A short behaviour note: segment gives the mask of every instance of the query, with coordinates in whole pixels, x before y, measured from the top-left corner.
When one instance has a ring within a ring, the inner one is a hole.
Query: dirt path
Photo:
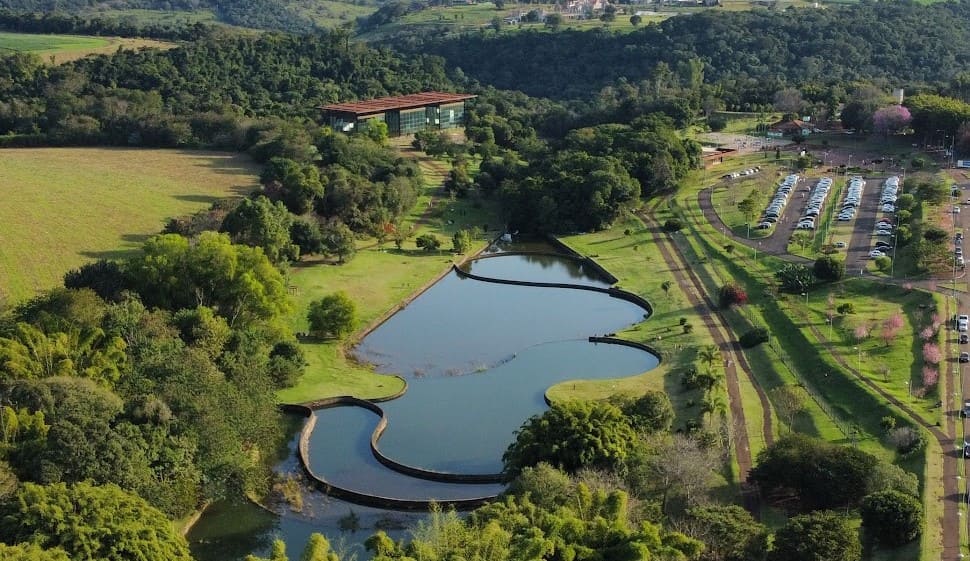
[[[737,366],[740,365],[750,377],[750,369],[740,349],[730,341],[723,326],[723,319],[706,296],[699,279],[689,267],[679,249],[665,236],[657,223],[647,214],[642,214],[643,218],[678,285],[683,289],[688,301],[698,312],[720,351],[724,360],[726,383],[734,429],[734,448],[739,467],[739,478],[741,482],[746,506],[750,511],[755,512],[760,508],[757,498],[753,493],[744,492],[746,481],[752,465],[752,458],[744,411],[738,379]],[[764,439],[768,443],[773,442],[770,413],[763,392],[756,386],[766,412],[763,422]]]

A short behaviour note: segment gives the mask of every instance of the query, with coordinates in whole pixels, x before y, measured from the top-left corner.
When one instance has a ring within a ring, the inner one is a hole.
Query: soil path
[[[729,340],[723,319],[707,296],[699,279],[691,268],[687,266],[685,258],[649,214],[643,213],[641,217],[647,225],[662,255],[664,262],[668,264],[677,284],[683,289],[688,301],[704,322],[724,360],[726,382],[733,425],[734,445],[746,509],[756,513],[760,507],[757,495],[748,491],[746,483],[752,464],[749,438],[737,372],[738,365],[751,377],[750,367],[737,345]],[[766,444],[773,443],[770,410],[767,399],[760,387],[754,384],[765,411],[762,430]]]

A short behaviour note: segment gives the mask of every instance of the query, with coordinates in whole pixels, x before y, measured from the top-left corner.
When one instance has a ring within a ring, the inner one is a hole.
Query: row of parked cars
[[[893,214],[895,211],[895,204],[899,187],[899,178],[896,176],[891,176],[884,181],[881,188],[880,199],[879,203],[881,211],[888,214]],[[892,236],[894,227],[892,218],[884,216],[878,219],[875,226],[874,234],[877,238],[880,236]],[[877,239],[869,256],[872,258],[881,257],[888,254],[894,247],[888,241]]]
[[[837,216],[837,220],[842,221],[848,221],[853,219],[861,202],[861,199],[865,183],[862,177],[857,176],[853,176],[848,181],[846,193],[841,211]]]
[[[821,212],[822,207],[832,186],[832,182],[831,178],[823,177],[818,182],[812,191],[808,202],[802,216],[794,228],[799,229],[815,229],[815,221]]]
[[[786,177],[778,187],[774,196],[767,206],[763,215],[756,229],[769,229],[773,224],[777,222],[787,204],[790,195],[794,188],[799,178],[797,174],[791,174]]]
[[[897,199],[897,195],[899,188],[899,176],[891,176],[883,182],[880,199],[881,211],[891,214],[895,212],[895,203]]]
[[[959,267],[964,268],[965,266],[965,262],[962,249],[963,235],[962,231],[958,231],[955,235],[954,242],[954,255],[955,265]]]
[[[738,172],[729,173],[724,175],[721,179],[726,180],[734,179],[738,178],[742,176],[747,176],[752,175],[759,172],[762,169],[758,166],[754,166],[756,167],[746,169]]]

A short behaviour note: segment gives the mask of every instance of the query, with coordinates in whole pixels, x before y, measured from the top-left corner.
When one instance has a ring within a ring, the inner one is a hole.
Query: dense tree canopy
[[[45,548],[61,548],[75,561],[129,561],[133,559],[148,561],[191,561],[185,539],[177,533],[162,513],[148,505],[144,500],[123,491],[114,485],[96,486],[84,482],[73,485],[57,484],[45,486],[26,483],[14,498],[0,506],[4,515],[0,523],[0,537],[11,543],[29,542]]]
[[[204,231],[197,240],[192,241],[176,234],[166,234],[153,237],[144,244],[143,254],[126,263],[126,270],[136,288],[146,302],[170,309],[194,308],[199,305],[210,306],[233,324],[278,318],[289,308],[282,274],[269,262],[261,249],[232,244],[227,235]]]
[[[620,35],[604,30],[551,33],[527,32],[492,34],[468,33],[452,37],[428,34],[399,38],[398,43],[412,52],[430,52],[444,56],[451,66],[458,66],[470,77],[499,88],[521,90],[531,95],[558,98],[588,98],[606,87],[631,87],[655,93],[676,84],[690,85],[699,79],[722,87],[729,108],[750,110],[743,104],[772,104],[775,93],[790,85],[828,86],[835,83],[848,84],[858,80],[879,81],[887,79],[896,83],[945,82],[958,74],[970,52],[970,30],[960,24],[970,16],[970,3],[963,1],[927,5],[914,2],[862,2],[820,9],[727,11],[710,9],[696,14],[676,17]]]
[[[828,511],[821,511],[810,514],[795,516],[775,533],[773,548],[770,559],[776,561],[860,561],[862,553],[862,549],[857,532],[851,525],[847,519],[834,512]]]
[[[916,539],[922,531],[923,523],[923,507],[918,498],[895,490],[887,490],[870,494],[863,499],[860,510],[866,535],[885,545],[894,546],[902,545]]]
[[[818,509],[856,506],[863,497],[871,492],[894,488],[905,491],[911,484],[906,482],[913,477],[888,476],[884,463],[874,456],[852,447],[835,445],[796,433],[784,437],[759,453],[757,464],[751,471],[750,478],[760,486],[763,493],[770,497],[777,494],[783,496],[794,495],[805,509]]]
[[[366,542],[376,561],[419,559],[430,561],[445,561],[455,559],[526,561],[537,559],[596,559],[622,561],[649,559],[666,559],[682,561],[696,559],[704,544],[676,532],[666,532],[660,526],[647,521],[632,522],[628,495],[621,491],[596,487],[569,478],[546,465],[524,470],[521,480],[512,484],[513,491],[498,501],[478,509],[466,521],[454,513],[434,512],[428,522],[420,524],[409,543],[395,543],[381,531]]]
[[[503,456],[506,472],[511,475],[517,475],[523,468],[545,462],[571,473],[583,467],[604,468],[614,466],[625,459],[635,438],[634,432],[622,412],[616,407],[607,403],[583,401],[569,401],[555,404],[547,411],[526,421],[517,433],[515,442],[511,444]]]

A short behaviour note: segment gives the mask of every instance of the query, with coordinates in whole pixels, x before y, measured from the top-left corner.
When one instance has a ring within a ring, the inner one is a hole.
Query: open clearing
[[[216,199],[234,195],[243,195],[256,188],[258,170],[246,156],[226,153],[169,150],[70,148],[0,150],[0,260],[0,297],[15,301],[31,295],[36,291],[59,285],[65,272],[94,259],[121,257],[139,246],[147,237],[160,231],[168,218],[194,212],[208,207]]]
[[[82,58],[88,55],[113,53],[120,48],[128,49],[151,48],[173,48],[174,44],[155,40],[132,38],[81,36],[69,35],[52,35],[0,32],[0,52],[8,51],[29,52],[55,64],[59,64]]]

